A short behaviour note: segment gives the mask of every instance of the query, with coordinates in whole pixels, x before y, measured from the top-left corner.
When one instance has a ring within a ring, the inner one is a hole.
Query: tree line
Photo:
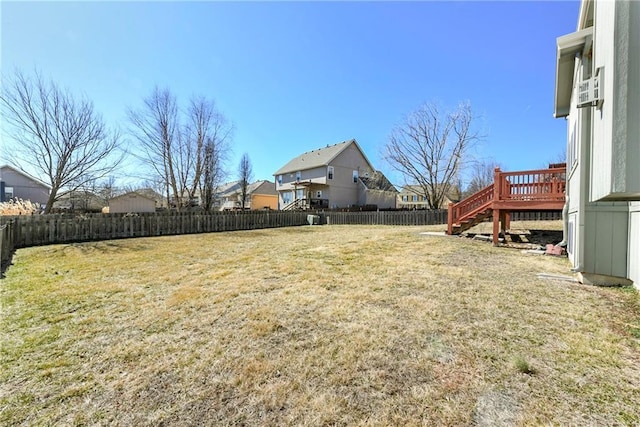
[[[136,107],[128,109],[126,134],[108,127],[89,99],[77,97],[54,82],[44,79],[37,71],[32,77],[18,71],[3,80],[0,105],[8,136],[18,142],[9,153],[9,159],[15,166],[28,165],[52,188],[44,212],[49,213],[57,200],[66,194],[97,187],[113,197],[114,185],[113,175],[125,158],[133,158],[150,185],[161,190],[169,205],[178,210],[188,207],[198,194],[203,210],[213,210],[215,193],[226,176],[234,126],[218,108],[213,99],[197,94],[183,107],[170,89],[156,87]],[[392,130],[383,148],[383,157],[391,168],[403,177],[403,185],[412,185],[426,200],[430,208],[440,208],[455,186],[460,186],[461,171],[472,171],[469,189],[485,186],[494,164],[474,162],[469,153],[475,142],[483,138],[475,128],[475,119],[469,103],[462,103],[452,111],[443,112],[434,102],[424,104],[412,112]],[[252,174],[252,167],[248,154],[244,152],[237,170],[244,207]]]

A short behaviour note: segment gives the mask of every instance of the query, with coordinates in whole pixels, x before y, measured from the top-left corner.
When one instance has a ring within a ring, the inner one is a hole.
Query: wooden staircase
[[[284,206],[281,210],[284,211],[300,210],[304,210],[308,209],[308,206],[307,199],[303,198],[304,199],[297,199]]]
[[[562,164],[547,169],[512,172],[503,172],[497,167],[494,172],[494,183],[488,186],[458,203],[450,203],[448,209],[448,226],[447,233],[451,235],[460,234],[493,216],[493,244],[498,245],[498,235],[500,230],[504,231],[508,229],[510,221],[511,211],[541,210],[562,210],[565,202],[566,170],[566,165]]]

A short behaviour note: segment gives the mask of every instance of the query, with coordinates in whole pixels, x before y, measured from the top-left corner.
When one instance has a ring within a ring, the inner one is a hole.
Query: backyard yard
[[[462,238],[421,234],[444,226],[403,227],[330,225],[135,239],[36,247],[18,250],[0,285],[0,425],[505,425],[640,425],[640,299],[633,289],[588,287],[563,278],[571,275],[567,258],[525,254],[520,249],[493,247],[490,243]]]

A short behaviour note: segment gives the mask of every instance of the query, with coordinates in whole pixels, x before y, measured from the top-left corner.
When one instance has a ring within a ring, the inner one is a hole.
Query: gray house
[[[9,165],[0,166],[0,203],[12,199],[17,199],[28,200],[34,203],[45,205],[49,197],[51,187],[38,179]]]
[[[576,31],[557,38],[557,56],[555,102],[555,118],[565,118],[568,126],[567,153],[567,177],[565,215],[565,241],[570,261],[583,282],[601,284],[626,284],[633,282],[640,288],[640,119],[640,19],[640,1],[616,1],[582,0]]]
[[[279,199],[279,206],[281,210],[300,209],[340,208],[369,205],[374,205],[380,208],[395,208],[396,190],[381,172],[376,171],[354,138],[340,143],[304,153],[289,161],[274,174],[276,178],[276,189]]]

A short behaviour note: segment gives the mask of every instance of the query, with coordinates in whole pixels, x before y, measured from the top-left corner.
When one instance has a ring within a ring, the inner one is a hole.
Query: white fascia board
[[[576,53],[582,50],[588,38],[592,37],[593,33],[593,26],[589,28],[565,35],[557,38],[557,49],[556,78],[554,106],[554,117],[558,118],[565,117],[569,114],[575,69],[575,57]]]

